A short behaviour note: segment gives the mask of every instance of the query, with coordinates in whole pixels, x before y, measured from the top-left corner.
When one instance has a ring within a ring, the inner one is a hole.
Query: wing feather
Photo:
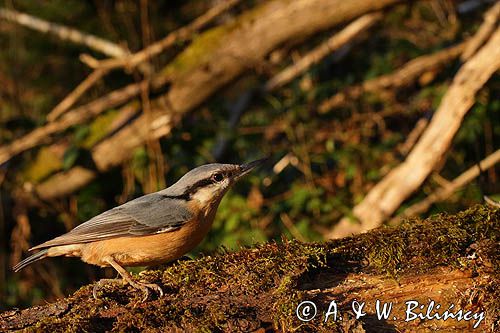
[[[153,193],[128,202],[105,212],[76,227],[69,232],[32,248],[31,250],[56,246],[91,242],[106,239],[121,237],[129,237],[154,234],[173,231],[179,229],[194,216],[188,211],[180,200],[165,197],[157,193]]]

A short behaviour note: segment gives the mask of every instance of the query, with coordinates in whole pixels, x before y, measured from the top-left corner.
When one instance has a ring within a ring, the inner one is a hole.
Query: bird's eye
[[[212,178],[215,182],[221,182],[224,178],[222,174],[221,173],[217,173],[213,175]]]

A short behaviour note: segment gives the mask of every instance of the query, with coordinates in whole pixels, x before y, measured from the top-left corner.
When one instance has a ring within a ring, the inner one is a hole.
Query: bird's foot
[[[149,290],[151,289],[157,292],[160,298],[164,295],[163,291],[159,285],[153,283],[149,283],[141,281],[135,281],[131,279],[130,281],[127,281],[131,286],[142,291],[144,294],[142,301],[143,302],[147,300],[149,296]]]
[[[94,299],[98,299],[97,292],[98,294],[99,289],[100,289],[106,284],[119,284],[123,285],[125,281],[123,279],[119,278],[112,279],[106,278],[108,279],[102,279],[98,281],[94,284],[93,290],[92,292]]]
[[[123,279],[117,278],[115,279],[102,279],[95,283],[92,294],[93,294],[94,300],[98,298],[97,294],[99,290],[106,284],[118,284],[123,285],[127,283],[131,285],[133,288],[141,290],[145,294],[141,301],[143,302],[147,300],[149,296],[149,290],[151,289],[157,292],[160,298],[164,293],[160,286],[156,284],[144,282],[145,281],[135,281],[132,279]]]

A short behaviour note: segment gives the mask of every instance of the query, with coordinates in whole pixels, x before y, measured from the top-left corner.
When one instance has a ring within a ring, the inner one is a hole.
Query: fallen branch
[[[399,1],[393,0],[355,2],[338,0],[326,2],[319,0],[286,1],[276,0],[265,3],[230,22],[202,33],[161,72],[171,80],[168,93],[151,101],[151,111],[148,116],[142,114],[130,124],[109,138],[96,145],[91,152],[94,161],[99,171],[106,171],[128,159],[135,148],[144,144],[147,140],[167,135],[185,113],[194,109],[209,98],[212,94],[261,61],[269,52],[290,39],[304,38],[318,31],[326,29],[364,14],[370,11],[379,10]],[[75,188],[59,191],[58,195],[70,194]],[[37,185],[34,190],[42,197],[48,197],[39,191]],[[43,184],[49,184],[54,181],[50,178]],[[193,59],[193,54],[201,55]],[[264,33],[273,30],[273,34]],[[83,181],[78,186],[84,186]]]
[[[387,174],[366,196],[363,201],[354,207],[353,215],[361,223],[353,223],[349,217],[344,217],[332,230],[330,237],[335,238],[343,237],[353,233],[363,232],[380,226],[387,218],[391,216],[404,200],[419,187],[442,158],[448,149],[465,115],[475,102],[475,94],[500,67],[500,28],[498,28],[487,43],[461,67],[443,98],[429,125],[417,143],[404,162]]]
[[[50,136],[67,129],[71,126],[83,123],[110,108],[115,107],[140,94],[142,83],[135,83],[114,91],[86,105],[77,108],[71,111],[57,122],[51,123],[37,129],[5,146],[0,147],[0,164],[20,153],[43,143],[51,143]],[[214,7],[206,13],[198,18],[189,25],[174,32],[158,43],[162,45],[161,49],[154,44],[140,52],[131,56],[138,61],[134,66],[141,64],[144,55],[148,56],[155,54],[156,51],[160,52],[170,45],[177,41],[177,37],[182,36],[186,37],[201,28],[223,12],[228,9],[237,4],[240,0],[230,0]],[[58,105],[54,109],[47,117],[49,121],[53,121],[65,112],[92,86],[107,73],[113,67],[101,66],[96,65],[97,69],[83,81]],[[163,73],[157,73],[152,80],[153,88],[157,88],[167,83],[169,81]],[[81,56],[87,63],[98,62],[88,55]]]
[[[394,72],[390,74],[384,75],[364,82],[364,83],[347,88],[321,103],[318,109],[320,113],[324,113],[328,112],[334,108],[339,107],[349,99],[356,99],[365,92],[374,92],[378,91],[398,88],[407,86],[416,81],[421,74],[437,67],[442,66],[460,55],[468,42],[463,42],[459,44],[437,52],[433,54],[418,57],[410,61]]]
[[[360,17],[351,23],[317,47],[305,55],[297,62],[281,71],[268,81],[267,82],[264,88],[265,91],[272,91],[285,85],[304,72],[313,65],[318,63],[326,56],[350,42],[362,32],[366,30],[372,26],[382,18],[382,13],[369,13]]]
[[[482,170],[488,169],[500,162],[500,150],[498,150],[487,157],[480,162],[480,168],[477,164],[473,166],[445,186],[438,189],[421,201],[409,207],[401,214],[390,221],[390,224],[395,224],[405,218],[414,216],[426,212],[434,203],[445,200],[458,190],[479,176]]]
[[[77,190],[91,181],[96,177],[96,172],[92,170],[84,168],[80,166],[76,166],[67,171],[59,173],[51,177],[49,182],[45,182],[37,186],[36,191],[41,199],[48,200],[62,196]]]
[[[121,46],[96,36],[79,31],[79,30],[62,25],[46,21],[36,17],[23,13],[17,11],[4,8],[0,8],[0,18],[29,28],[44,33],[51,34],[62,40],[70,41],[76,44],[83,45],[93,50],[111,57],[119,58],[125,56],[130,52]]]
[[[500,16],[500,2],[498,2],[490,8],[484,15],[484,21],[474,36],[468,41],[467,46],[463,52],[461,56],[461,60],[465,61],[471,57],[479,48],[491,35],[495,29],[498,23]]]
[[[83,167],[77,165],[70,169],[53,175],[49,181],[38,184],[36,188],[39,195],[33,197],[34,187],[34,183],[25,183],[22,189],[19,189],[17,196],[23,196],[23,200],[29,203],[30,206],[35,206],[39,207],[41,203],[39,199],[47,200],[59,197],[77,190],[94,179],[97,175],[96,169]],[[128,123],[135,116],[140,112],[141,105],[138,99],[130,102],[118,109],[117,115],[107,127],[103,136],[117,131]],[[56,147],[62,144],[62,146],[66,146],[63,140],[51,145],[47,148],[62,151],[56,158],[62,159],[63,152],[68,147]]]
[[[192,36],[192,34],[201,29],[223,13],[237,5],[241,0],[228,0],[220,3],[210,9],[204,14],[196,19],[190,24],[171,33],[161,40],[150,45],[144,49],[136,53],[132,54],[120,59],[113,59],[99,60],[92,62],[86,62],[90,67],[110,70],[121,67],[125,67],[130,70],[151,58],[161,53],[178,42],[186,40]]]
[[[72,126],[84,123],[88,120],[109,109],[118,106],[136,96],[140,94],[141,90],[141,83],[134,83],[112,92],[107,95],[85,105],[79,107],[65,114],[58,120],[47,124],[34,130],[21,138],[14,141],[7,145],[0,147],[0,164],[4,163],[14,156],[22,152],[42,144],[52,142],[51,136],[67,129]]]

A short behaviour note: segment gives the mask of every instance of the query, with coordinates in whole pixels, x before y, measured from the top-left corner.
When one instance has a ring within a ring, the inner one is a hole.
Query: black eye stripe
[[[204,187],[210,184],[212,184],[212,179],[210,178],[212,177],[200,180],[190,187],[189,192],[194,192],[200,188]]]
[[[231,177],[234,171],[232,170],[223,170],[225,171],[220,171],[213,174],[209,177],[198,181],[188,188],[183,195],[185,196],[189,196],[193,194],[201,188],[205,187],[212,184],[222,181],[224,178]],[[220,180],[214,180],[214,176],[216,175],[219,174],[223,176],[224,177]]]

